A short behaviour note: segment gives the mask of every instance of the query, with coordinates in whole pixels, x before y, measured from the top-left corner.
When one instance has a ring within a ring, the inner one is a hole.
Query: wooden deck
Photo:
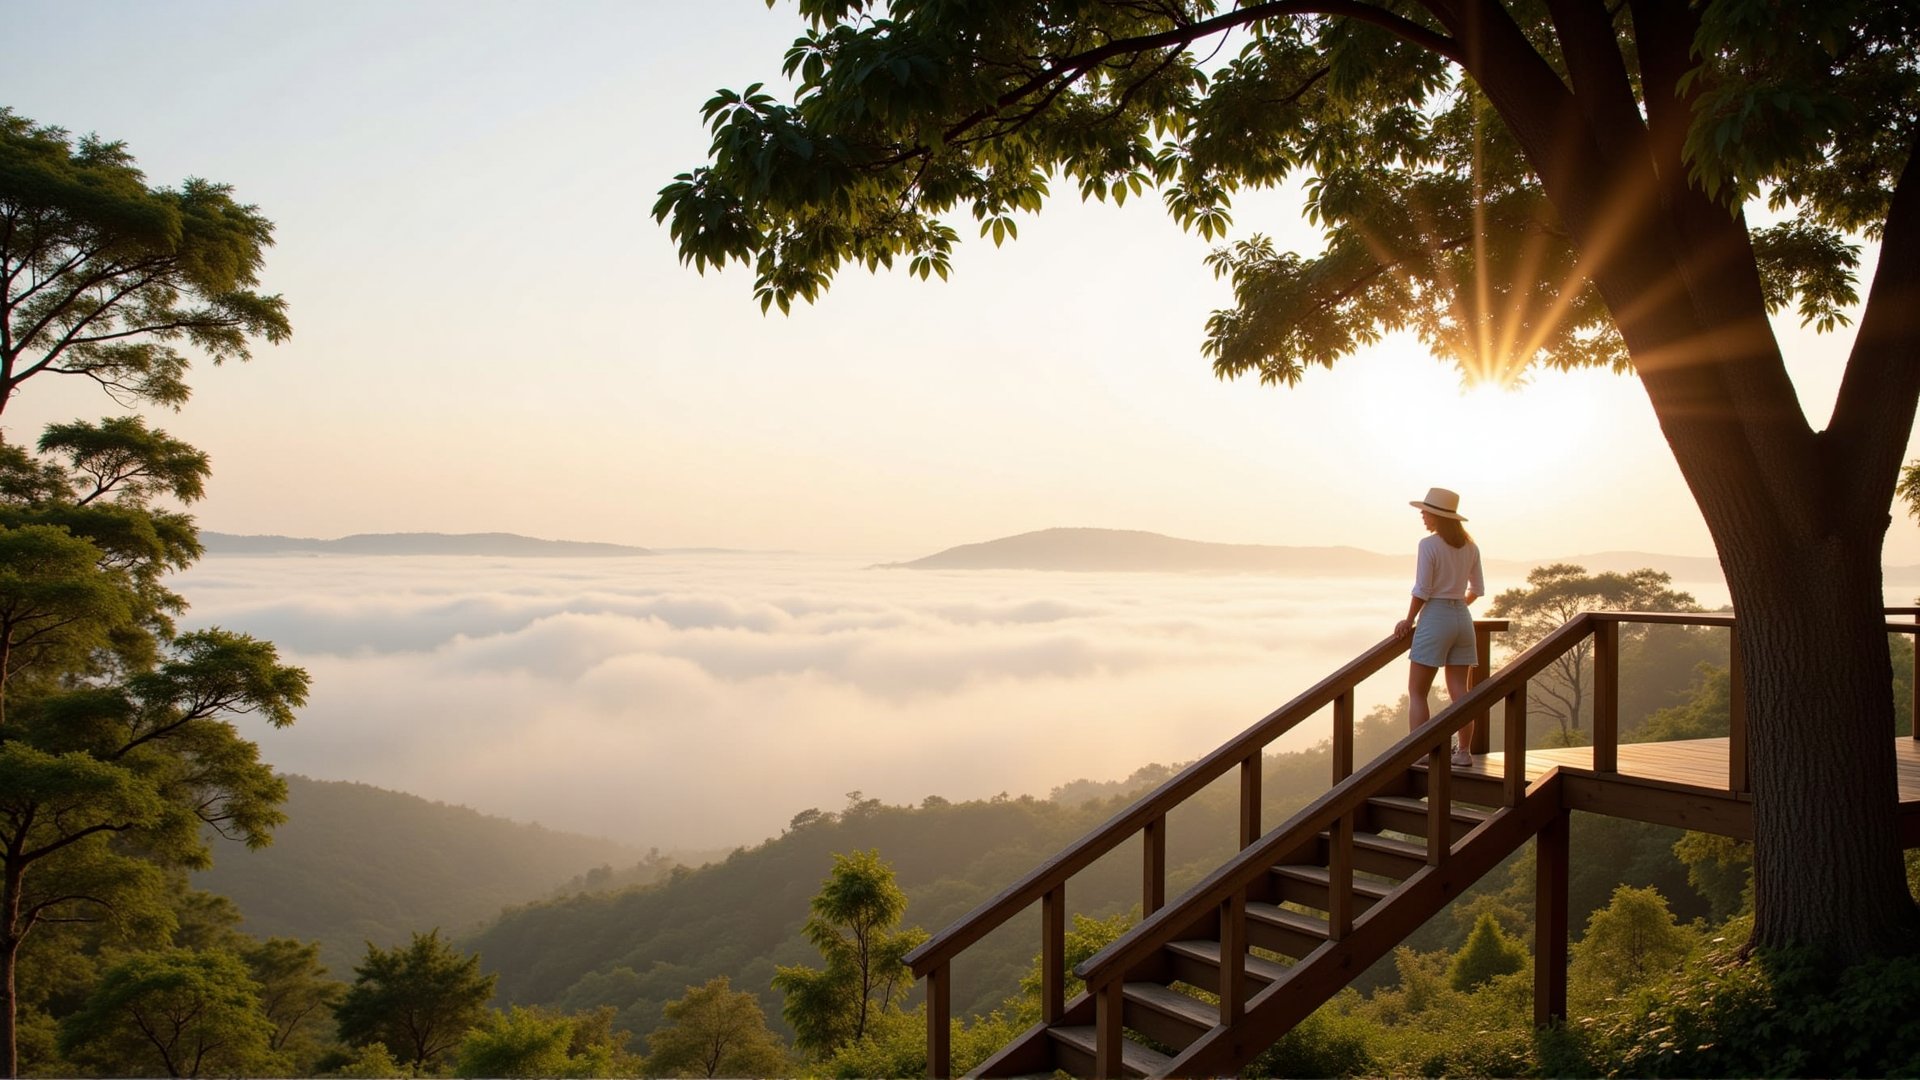
[[[1729,791],[1728,738],[1651,743],[1623,743],[1618,746],[1618,773],[1606,774],[1594,772],[1592,747],[1527,749],[1525,767],[1530,782],[1559,767],[1568,781],[1568,801],[1577,809],[1719,833],[1744,839],[1751,839],[1751,793]],[[1903,845],[1920,848],[1920,740],[1900,736],[1894,740]],[[1473,767],[1454,771],[1465,782],[1498,783],[1506,773],[1505,754],[1493,753],[1476,758]]]

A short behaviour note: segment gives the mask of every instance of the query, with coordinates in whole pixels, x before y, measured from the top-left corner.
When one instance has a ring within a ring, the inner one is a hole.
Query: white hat
[[[1463,521],[1468,520],[1456,511],[1460,500],[1458,494],[1445,488],[1434,487],[1429,490],[1424,500],[1411,500],[1409,505],[1440,517]]]

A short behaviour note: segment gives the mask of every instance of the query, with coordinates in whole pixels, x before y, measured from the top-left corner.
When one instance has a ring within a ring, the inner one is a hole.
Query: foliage
[[[296,1064],[313,1059],[323,1038],[331,1035],[332,1008],[344,990],[344,984],[327,977],[327,970],[319,961],[319,945],[282,938],[247,943],[237,950],[259,988],[259,1008],[272,1027],[268,1047]]]
[[[647,1075],[668,1077],[761,1076],[785,1075],[789,1070],[788,1054],[778,1038],[768,1029],[764,1012],[752,994],[733,991],[726,976],[717,976],[663,1007],[664,1025],[648,1037]]]
[[[1909,1076],[1920,1074],[1920,1021],[1910,1008],[1920,990],[1920,959],[1911,956],[1887,958],[1838,969],[1810,951],[1756,951],[1744,960],[1737,955],[1738,927],[1730,926],[1712,949],[1705,950],[1667,980],[1643,990],[1607,1020],[1589,1025],[1585,1036],[1594,1069],[1611,1074],[1642,1076]]]
[[[415,933],[407,946],[384,949],[368,944],[365,960],[355,968],[355,979],[334,1010],[340,1037],[351,1045],[383,1042],[397,1061],[414,1070],[435,1067],[483,1016],[497,977],[480,973],[478,955],[461,955],[440,938],[438,929],[425,934]]]
[[[25,381],[42,374],[78,375],[93,379],[117,399],[177,407],[187,399],[188,356],[175,346],[182,343],[215,362],[248,358],[250,338],[281,342],[291,334],[283,298],[254,291],[274,227],[254,207],[236,202],[229,186],[191,178],[176,188],[150,188],[124,145],[37,124],[0,107],[0,258],[5,334],[0,336],[0,411]]]
[[[1642,611],[1700,611],[1691,594],[1671,589],[1671,575],[1647,567],[1624,574],[1614,572],[1590,573],[1580,565],[1558,563],[1534,567],[1527,576],[1527,588],[1511,588],[1494,597],[1487,617],[1510,619],[1510,628],[1500,641],[1512,654],[1524,651],[1582,611],[1603,610]],[[1562,655],[1529,684],[1529,709],[1558,724],[1563,742],[1590,716],[1591,673],[1589,669],[1594,642],[1590,636]],[[1619,627],[1623,650],[1648,636],[1651,627],[1627,622]]]
[[[634,1064],[622,1052],[627,1037],[611,1033],[612,1009],[604,1009],[587,1016],[566,1016],[515,1006],[506,1011],[488,1010],[468,1031],[458,1046],[453,1074],[462,1077],[606,1077],[632,1074]]]
[[[1673,845],[1674,854],[1687,868],[1688,881],[1710,903],[1712,920],[1719,922],[1740,914],[1750,914],[1752,906],[1751,870],[1752,848],[1750,843],[1710,833],[1689,831]]]
[[[892,1011],[910,987],[910,974],[901,958],[928,937],[923,930],[895,931],[906,907],[906,896],[895,883],[893,871],[874,850],[834,856],[834,868],[811,903],[812,913],[803,931],[827,962],[824,969],[796,966],[778,968],[772,984],[787,996],[783,1014],[796,1033],[796,1046],[822,1057],[865,1036],[871,1015]]]
[[[1454,956],[1448,967],[1448,985],[1456,991],[1470,991],[1498,977],[1529,970],[1530,958],[1524,945],[1508,936],[1491,914],[1481,914],[1461,951]]]
[[[260,1010],[258,987],[239,958],[226,952],[195,952],[179,949],[135,955],[105,973],[83,1009],[61,1023],[60,1050],[74,1061],[110,1075],[150,1075],[157,1067],[170,1077],[196,1077],[202,1075],[256,1075],[284,1070],[284,1061],[272,1053],[273,1027]]]
[[[191,517],[149,506],[154,497],[192,498],[205,472],[204,457],[134,420],[52,426],[40,445],[65,460],[36,457],[0,444],[0,601],[0,906],[0,950],[9,1015],[20,1015],[15,969],[29,936],[51,925],[98,922],[124,934],[164,941],[173,928],[168,870],[206,867],[213,835],[263,847],[280,821],[284,786],[235,728],[233,719],[250,714],[276,727],[291,723],[308,690],[307,673],[281,663],[272,644],[218,628],[175,635],[170,616],[185,604],[162,584],[164,575],[189,564],[199,551]]]
[[[1615,999],[1651,984],[1673,971],[1696,949],[1697,935],[1675,922],[1664,898],[1657,890],[1623,885],[1616,889],[1611,904],[1590,916],[1584,935],[1573,945],[1570,978],[1583,988],[1583,994]]]

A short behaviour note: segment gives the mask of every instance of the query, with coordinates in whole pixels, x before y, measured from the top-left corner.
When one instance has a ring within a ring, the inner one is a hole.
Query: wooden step
[[[1367,803],[1372,831],[1389,830],[1420,836],[1427,835],[1428,805],[1423,799],[1406,796],[1379,795],[1368,798]],[[1451,841],[1457,841],[1492,815],[1488,812],[1454,802],[1451,806]]]
[[[1052,1027],[1047,1032],[1054,1045],[1058,1069],[1075,1076],[1091,1076],[1095,1075],[1096,1049],[1096,1029],[1093,1025]],[[1124,1037],[1121,1041],[1122,1051],[1122,1072],[1129,1076],[1166,1076],[1173,1060],[1166,1055]]]
[[[1127,982],[1123,987],[1125,1026],[1163,1044],[1183,1048],[1219,1023],[1218,1005],[1205,1002],[1167,986],[1152,982]]]
[[[1450,777],[1452,796],[1456,801],[1492,808],[1502,807],[1505,802],[1504,778],[1487,768],[1487,758],[1478,758],[1476,766],[1469,770],[1454,769]],[[1410,773],[1415,791],[1424,791],[1427,783],[1427,762],[1421,761],[1411,767]]]
[[[1324,911],[1329,910],[1330,884],[1330,873],[1327,867],[1310,865],[1284,864],[1273,868],[1270,872],[1276,883],[1282,899],[1298,903]],[[1353,891],[1356,913],[1365,910],[1386,897],[1394,887],[1390,884],[1355,875],[1353,879]]]
[[[1324,943],[1329,938],[1328,923],[1326,919],[1261,901],[1249,901],[1247,905],[1249,940],[1252,945],[1298,959],[1304,957]]]
[[[1403,881],[1426,865],[1426,849],[1423,842],[1400,839],[1369,832],[1355,832],[1352,844],[1355,869]],[[1331,839],[1325,831],[1321,835],[1321,862],[1329,862]]]
[[[1215,993],[1219,991],[1220,950],[1218,941],[1197,939],[1170,942],[1161,950],[1171,963],[1174,976],[1178,980]],[[1249,983],[1264,986],[1287,977],[1290,968],[1260,956],[1248,955],[1245,960],[1245,968]]]

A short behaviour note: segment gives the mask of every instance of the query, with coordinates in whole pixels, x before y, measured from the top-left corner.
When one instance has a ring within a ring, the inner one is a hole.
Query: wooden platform
[[[1578,809],[1751,839],[1751,793],[1729,791],[1728,738],[1622,744],[1618,746],[1618,773],[1603,774],[1593,771],[1592,747],[1528,749],[1525,768],[1530,782],[1559,767],[1569,783],[1569,801]],[[1894,740],[1903,844],[1920,848],[1920,741],[1903,736]],[[1454,770],[1472,791],[1475,782],[1496,783],[1506,775],[1505,754],[1493,753],[1476,758],[1473,767]]]

